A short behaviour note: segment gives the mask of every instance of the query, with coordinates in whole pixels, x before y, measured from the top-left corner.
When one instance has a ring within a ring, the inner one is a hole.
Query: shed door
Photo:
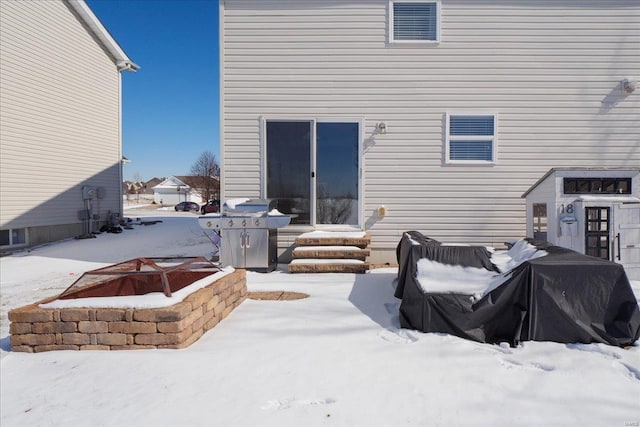
[[[610,207],[585,207],[585,254],[594,257],[610,260]]]
[[[618,262],[624,265],[628,276],[640,279],[640,204],[621,204],[613,206],[614,232],[614,246],[613,250],[614,256],[614,261]]]

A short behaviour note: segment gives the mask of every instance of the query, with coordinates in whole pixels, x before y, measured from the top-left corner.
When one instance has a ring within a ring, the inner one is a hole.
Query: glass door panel
[[[293,215],[290,224],[311,224],[310,206],[311,196],[311,161],[312,139],[312,122],[306,121],[267,121],[266,126],[266,198],[277,200],[277,208],[280,212]]]
[[[318,122],[316,128],[316,224],[335,224],[358,225],[359,202],[358,198],[359,190],[359,123],[325,122]]]
[[[609,260],[610,256],[609,215],[609,207],[586,207],[585,212],[586,221],[585,228],[585,254],[591,256]]]

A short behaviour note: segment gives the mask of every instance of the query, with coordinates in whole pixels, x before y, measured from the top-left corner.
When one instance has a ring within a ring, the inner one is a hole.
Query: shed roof
[[[563,167],[559,168],[552,168],[548,171],[525,192],[521,196],[521,198],[524,198],[540,184],[545,180],[551,175],[559,171],[617,171],[631,171],[640,172],[640,168],[628,167]]]

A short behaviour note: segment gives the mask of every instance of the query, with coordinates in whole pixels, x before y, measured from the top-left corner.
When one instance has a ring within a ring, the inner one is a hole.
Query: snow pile
[[[491,258],[491,262],[499,269],[501,273],[507,273],[515,268],[525,261],[545,256],[548,254],[546,251],[537,249],[536,247],[525,240],[517,240],[508,251],[494,251]]]
[[[508,278],[495,272],[481,268],[444,264],[424,258],[419,260],[417,266],[417,276],[418,282],[422,290],[426,293],[451,293],[468,294],[478,296],[484,295],[488,289],[494,289],[504,282]]]
[[[426,293],[453,293],[473,295],[478,300],[504,283],[510,276],[509,272],[527,260],[538,258],[547,255],[547,251],[539,250],[525,240],[519,240],[507,251],[493,251],[491,259],[492,263],[497,266],[501,274],[481,268],[445,264],[427,259],[419,259],[417,266],[417,278],[422,291]]]
[[[300,235],[299,238],[336,238],[353,239],[364,238],[366,235],[366,233],[361,231],[340,231],[318,231],[308,232]]]
[[[182,301],[189,295],[207,286],[213,282],[229,274],[234,271],[234,267],[226,267],[219,271],[203,278],[177,291],[173,292],[171,297],[167,297],[161,292],[154,292],[142,295],[102,297],[96,297],[72,299],[55,300],[49,303],[38,305],[43,308],[66,308],[73,307],[78,308],[82,307],[87,308],[135,308],[135,309],[168,307]]]

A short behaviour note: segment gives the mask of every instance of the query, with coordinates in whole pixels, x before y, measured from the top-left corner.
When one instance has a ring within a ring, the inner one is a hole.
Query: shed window
[[[462,115],[452,114],[447,116],[446,133],[446,162],[451,163],[461,162],[468,163],[495,163],[496,126],[496,115]]]
[[[546,203],[534,203],[532,207],[533,207],[533,234],[534,239],[547,240],[547,207]]]
[[[390,1],[389,9],[391,15],[389,20],[391,24],[390,35],[391,42],[435,42],[439,41],[439,13],[440,5],[438,1],[418,1],[407,0],[403,1]]]
[[[631,194],[631,178],[569,178],[563,178],[563,190],[564,194]]]

